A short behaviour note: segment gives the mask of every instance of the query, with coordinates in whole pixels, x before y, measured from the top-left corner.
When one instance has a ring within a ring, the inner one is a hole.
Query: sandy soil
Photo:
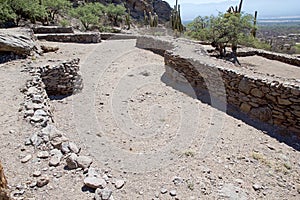
[[[32,159],[31,163],[21,164],[20,157],[28,152],[36,153],[32,147],[24,147],[24,141],[34,130],[21,119],[18,109],[23,97],[19,90],[29,75],[25,72],[21,73],[23,63],[31,62],[36,66],[51,62],[79,57],[84,85],[83,92],[65,98],[53,100],[55,125],[81,147],[83,154],[90,155],[94,158],[93,166],[108,172],[115,178],[126,180],[125,186],[119,190],[112,187],[114,199],[253,199],[298,199],[300,194],[300,155],[298,150],[276,139],[274,130],[262,131],[238,119],[219,111],[168,86],[162,78],[164,74],[163,58],[148,51],[135,48],[135,40],[105,41],[99,44],[84,45],[80,44],[66,44],[43,42],[44,45],[59,46],[59,52],[46,54],[33,60],[17,61],[0,65],[0,91],[1,95],[0,108],[0,119],[1,127],[0,142],[1,159],[4,165],[10,186],[14,189],[33,180],[32,171],[40,169],[51,177],[50,183],[43,188],[25,189],[24,199],[93,199],[94,193],[83,188],[83,171],[65,171],[62,164],[56,168],[49,168],[46,161]],[[259,59],[241,61],[258,65]],[[176,190],[176,198],[169,194],[171,190]],[[162,188],[168,190],[164,195]]]

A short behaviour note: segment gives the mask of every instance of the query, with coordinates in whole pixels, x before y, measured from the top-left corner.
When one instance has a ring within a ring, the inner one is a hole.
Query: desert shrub
[[[69,20],[65,19],[61,19],[59,22],[59,23],[62,27],[66,27],[71,25],[70,24]]]

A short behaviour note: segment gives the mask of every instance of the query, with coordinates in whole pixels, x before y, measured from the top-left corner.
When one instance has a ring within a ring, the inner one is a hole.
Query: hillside
[[[110,0],[87,0],[87,2],[99,2],[105,4],[111,3],[118,4],[124,4],[126,8],[130,9],[132,18],[140,20],[143,19],[144,13],[144,9],[148,14],[148,12],[157,13],[158,16],[161,21],[168,21],[170,17],[171,12],[171,8],[170,6],[167,2],[160,0]],[[79,4],[84,1],[76,0],[70,0],[74,3],[74,5]]]

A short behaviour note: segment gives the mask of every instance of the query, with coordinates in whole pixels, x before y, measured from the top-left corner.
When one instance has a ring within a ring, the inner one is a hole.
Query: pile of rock
[[[159,49],[165,51],[164,55],[166,67],[168,75],[173,76],[172,79],[182,83],[184,78],[193,89],[197,97],[201,97],[201,95],[209,93],[210,99],[216,102],[224,102],[220,105],[225,105],[223,109],[225,110],[228,104],[234,107],[252,117],[259,120],[291,131],[296,137],[300,138],[300,84],[298,80],[285,81],[275,77],[270,77],[242,71],[242,68],[233,68],[230,64],[210,57],[201,51],[201,46],[193,44],[189,44],[184,41],[176,40],[168,41],[152,37],[138,37],[137,42],[137,46],[145,49],[157,51]],[[284,58],[289,60],[289,57]]]
[[[51,65],[44,66],[39,68],[39,73],[42,80],[45,85],[45,89],[46,89],[48,95],[70,95],[75,93],[81,90],[83,86],[82,84],[82,80],[81,76],[79,72],[79,63],[80,59],[78,58],[70,61],[64,62],[58,65],[50,66]]]
[[[25,99],[23,111],[24,117],[27,120],[32,124],[36,126],[39,126],[46,127],[49,121],[53,121],[50,109],[51,109],[49,102],[50,101],[47,94],[45,89],[45,85],[42,80],[39,73],[34,71],[33,71],[32,75],[32,79],[27,81],[26,86],[22,91],[25,95]]]

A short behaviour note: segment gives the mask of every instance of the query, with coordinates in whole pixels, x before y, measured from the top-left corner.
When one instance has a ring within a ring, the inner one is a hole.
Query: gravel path
[[[46,54],[34,60],[33,64],[38,65],[59,59],[79,57],[84,86],[83,92],[65,98],[52,100],[55,125],[62,131],[88,155],[92,156],[94,160],[93,166],[107,172],[117,179],[125,180],[125,185],[120,189],[112,188],[114,199],[249,199],[298,199],[300,192],[300,155],[298,151],[239,120],[223,113],[166,85],[164,78],[164,67],[163,58],[148,51],[135,48],[135,40],[105,41],[99,44],[86,45],[53,43],[45,42],[46,45],[59,46],[59,52]],[[0,137],[3,142],[0,147],[2,160],[11,186],[26,183],[27,179],[37,166],[46,168],[46,163],[42,162],[21,164],[18,154],[35,153],[30,147],[22,150],[24,138],[30,134],[31,128],[18,119],[18,105],[23,101],[18,89],[25,83],[26,73],[20,73],[21,65],[19,60],[15,66],[11,63],[0,66],[1,93],[0,122],[2,126]],[[42,172],[54,177],[47,186],[29,191],[25,195],[39,199],[92,199],[93,193],[83,188],[83,176],[81,171],[67,171],[61,166],[52,170],[47,168]],[[63,174],[58,178],[53,174]],[[12,134],[10,130],[17,131]]]

